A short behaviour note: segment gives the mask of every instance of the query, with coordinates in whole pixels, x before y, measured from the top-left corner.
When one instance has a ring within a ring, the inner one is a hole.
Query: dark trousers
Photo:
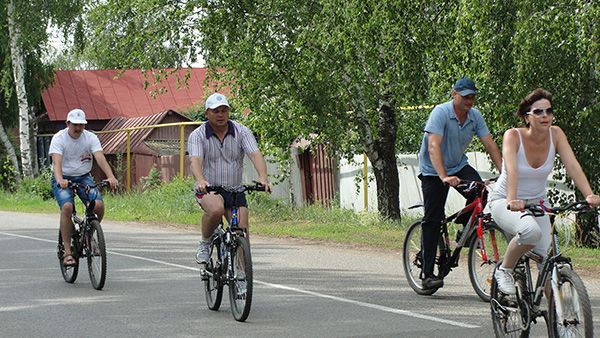
[[[443,183],[441,179],[437,176],[427,176],[419,175],[423,194],[424,206],[424,215],[422,223],[422,244],[423,272],[425,277],[429,277],[433,276],[435,259],[442,220],[445,214],[444,210],[450,186]],[[468,165],[458,172],[452,175],[464,180],[475,180],[480,181],[481,177],[475,169]],[[467,204],[471,202],[477,196],[468,196],[460,189],[455,189],[467,199]]]

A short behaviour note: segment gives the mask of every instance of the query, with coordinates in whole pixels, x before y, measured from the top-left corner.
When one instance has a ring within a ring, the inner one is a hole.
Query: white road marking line
[[[267,286],[310,295],[323,298],[354,304],[360,306],[378,310],[398,314],[442,323],[465,328],[478,328],[479,326],[459,322],[455,321],[442,319],[405,310],[398,309],[370,303],[363,302],[315,292],[282,285],[269,283],[255,280],[254,282]]]
[[[320,293],[283,285],[254,280],[254,282],[268,287],[290,291],[309,295],[321,298],[333,300],[352,304],[368,308],[401,315],[437,322],[464,328],[477,328],[480,326],[455,321],[438,318],[405,310],[398,309],[380,305],[358,301]],[[116,255],[149,262],[188,270],[199,272],[199,268],[187,266],[149,258],[122,253],[110,250],[106,252]],[[0,234],[16,237],[54,243],[56,243],[56,241],[39,238],[35,237],[3,232],[0,232]]]

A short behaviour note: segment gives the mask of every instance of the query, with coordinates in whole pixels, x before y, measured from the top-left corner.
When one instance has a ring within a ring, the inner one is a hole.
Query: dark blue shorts
[[[65,203],[69,202],[74,205],[74,193],[71,188],[63,189],[58,186],[55,177],[53,176],[51,181],[53,193],[58,204],[60,209]],[[77,194],[86,206],[90,200],[102,200],[102,196],[97,188],[90,189],[88,194],[81,188],[77,189]],[[90,174],[79,176],[63,176],[63,178],[72,182],[77,183],[83,183],[87,185],[91,185],[95,184],[94,180]]]
[[[224,191],[220,193],[224,200],[224,205],[226,209],[231,209],[233,206],[233,193]],[[238,193],[237,196],[237,206],[240,207],[247,207],[247,202],[245,193]],[[203,193],[196,192],[195,195],[197,203],[200,205],[202,204],[202,198],[203,198],[205,194]]]

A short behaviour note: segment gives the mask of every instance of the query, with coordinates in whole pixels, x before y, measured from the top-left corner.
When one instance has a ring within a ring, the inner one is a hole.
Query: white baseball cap
[[[87,123],[84,110],[78,109],[73,109],[68,113],[67,118],[67,122],[70,122],[74,124],[87,124]]]
[[[208,97],[205,103],[205,110],[212,109],[214,109],[221,106],[225,106],[230,107],[228,103],[227,98],[223,95],[219,93],[214,93]]]

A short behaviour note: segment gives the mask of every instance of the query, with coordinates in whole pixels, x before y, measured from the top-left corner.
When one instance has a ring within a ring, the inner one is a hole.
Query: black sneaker
[[[436,289],[442,288],[444,284],[443,282],[443,278],[433,276],[431,277],[427,277],[422,281],[422,285],[423,289],[427,290]]]

